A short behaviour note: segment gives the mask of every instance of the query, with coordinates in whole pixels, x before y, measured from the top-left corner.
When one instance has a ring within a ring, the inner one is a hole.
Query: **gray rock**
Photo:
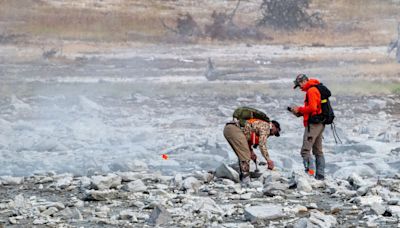
[[[195,171],[194,173],[194,177],[201,181],[205,183],[209,183],[213,178],[213,175],[211,173],[207,172]]]
[[[198,192],[199,189],[201,185],[200,181],[193,177],[189,177],[183,180],[183,189],[187,190],[188,191]]]
[[[373,211],[378,215],[382,215],[386,210],[386,208],[380,203],[375,203],[377,202],[371,204],[371,206],[372,211]]]
[[[394,216],[398,218],[400,218],[400,206],[394,206],[390,205],[392,206],[388,206],[388,212],[389,210],[392,214]]]
[[[313,228],[313,226],[311,222],[310,223],[309,219],[305,218],[302,218],[298,220],[297,221],[293,226],[293,228]]]
[[[60,189],[64,189],[70,186],[73,180],[73,177],[70,175],[65,175],[67,176],[63,176],[58,179],[55,184],[56,188]]]
[[[284,217],[283,209],[282,206],[278,205],[270,204],[266,204],[264,205],[247,207],[244,212],[246,220],[253,222],[259,221],[276,219]]]
[[[68,207],[63,210],[55,214],[56,217],[61,217],[66,220],[68,221],[73,220],[82,220],[83,218],[81,213],[76,207],[70,208]]]
[[[287,190],[289,186],[280,182],[267,182],[264,186],[263,190],[263,194],[267,196],[273,197],[274,196],[281,195],[285,195],[285,191]]]
[[[171,222],[171,216],[170,214],[163,206],[157,205],[153,210],[148,219],[147,222],[150,225],[156,226],[163,225],[167,224],[170,220]]]
[[[371,187],[366,185],[364,186],[363,186],[357,189],[357,195],[361,196],[365,196],[367,194]]]
[[[117,175],[121,177],[123,182],[128,182],[136,180],[140,178],[142,176],[138,173],[134,172],[117,172]]]
[[[79,180],[79,184],[81,189],[89,189],[91,185],[91,179],[85,176],[83,178],[82,176]]]
[[[133,222],[137,222],[138,220],[135,214],[136,213],[131,210],[124,210],[119,213],[119,219],[124,220],[129,220]]]
[[[0,182],[4,185],[19,185],[23,183],[24,182],[24,178],[22,177],[17,177],[5,176],[1,176],[0,178]]]
[[[182,174],[178,173],[179,174],[176,174],[173,180],[173,184],[177,189],[181,189],[183,184],[183,179]]]
[[[130,182],[128,183],[126,187],[127,187],[127,191],[134,192],[143,192],[147,190],[147,186],[140,180],[135,180],[137,181]]]
[[[49,208],[43,212],[40,214],[44,216],[49,216],[54,214],[59,211],[58,210],[56,207],[51,207]]]
[[[91,181],[92,183],[92,188],[96,189],[97,190],[104,190],[117,187],[117,186],[121,185],[122,179],[121,177],[115,174],[109,174],[106,176],[93,176]]]
[[[316,210],[314,210],[310,212],[310,219],[309,217],[310,222],[323,228],[327,227],[335,227],[337,224],[336,218],[334,216],[330,215],[326,215]]]
[[[221,164],[216,170],[215,172],[215,176],[219,178],[226,178],[236,182],[239,182],[239,173],[234,170],[234,169],[229,166],[225,164]]]
[[[214,214],[222,215],[224,212],[216,203],[215,201],[210,198],[203,198],[199,200],[198,201],[195,206],[194,210],[196,211],[213,213]]]
[[[306,192],[310,192],[312,191],[312,187],[308,181],[307,178],[303,177],[299,177],[297,180],[297,190],[300,191]]]
[[[91,201],[93,200],[98,201],[104,201],[118,198],[119,196],[119,192],[113,189],[111,190],[104,190],[100,191],[96,190],[87,190],[85,193],[85,195],[84,200]]]
[[[356,189],[360,188],[361,186],[365,186],[366,184],[364,180],[359,175],[355,173],[353,173],[347,178],[349,179],[347,179],[350,184]]]

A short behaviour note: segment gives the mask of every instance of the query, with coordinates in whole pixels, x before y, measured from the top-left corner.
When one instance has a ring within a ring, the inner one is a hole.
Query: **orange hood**
[[[310,87],[320,84],[319,80],[315,79],[309,79],[305,85],[301,88],[303,92],[304,91],[307,91]]]

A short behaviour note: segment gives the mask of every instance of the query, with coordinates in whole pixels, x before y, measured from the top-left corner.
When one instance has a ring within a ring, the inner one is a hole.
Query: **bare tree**
[[[324,24],[322,19],[319,13],[314,13],[310,15],[307,11],[309,7],[311,0],[263,0],[263,1],[260,7],[263,16],[261,20],[259,20],[258,25],[263,26],[269,25],[277,29],[291,30],[296,29],[301,29],[309,27],[322,27]]]

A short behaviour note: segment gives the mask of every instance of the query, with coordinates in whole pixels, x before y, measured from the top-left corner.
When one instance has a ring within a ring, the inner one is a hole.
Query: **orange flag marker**
[[[166,154],[162,154],[162,159],[164,160],[168,160],[168,155]]]

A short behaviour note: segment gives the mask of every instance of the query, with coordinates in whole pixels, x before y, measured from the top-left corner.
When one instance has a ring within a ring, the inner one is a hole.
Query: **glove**
[[[271,160],[269,160],[267,161],[268,169],[273,170],[275,166],[274,165],[273,161]]]
[[[251,160],[255,161],[256,159],[257,161],[257,157],[256,155],[252,150],[251,152]]]

